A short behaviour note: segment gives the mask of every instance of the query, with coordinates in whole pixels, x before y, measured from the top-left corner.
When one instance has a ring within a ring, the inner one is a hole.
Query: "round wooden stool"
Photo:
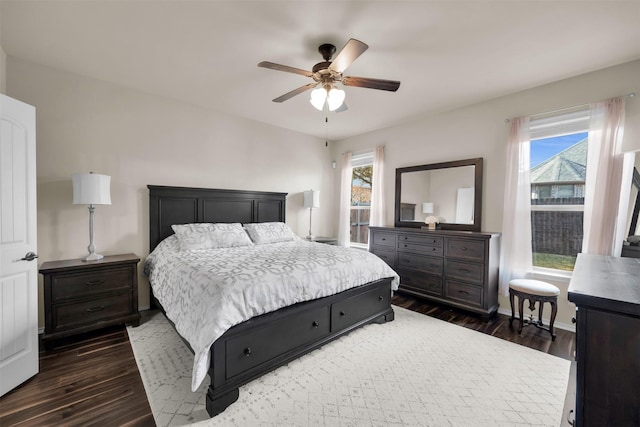
[[[510,281],[509,286],[509,292],[512,315],[509,321],[511,326],[515,317],[514,306],[514,296],[518,297],[519,326],[518,333],[521,334],[523,326],[530,324],[538,328],[549,331],[553,341],[556,337],[553,331],[553,327],[557,311],[557,298],[560,292],[557,287],[548,283],[539,280],[525,279],[515,279]],[[532,312],[528,320],[523,320],[523,306],[525,298],[529,300],[529,308],[531,311],[535,310],[535,303],[539,302],[539,310],[538,321],[534,321]],[[552,310],[548,329],[544,327],[542,320],[543,306],[544,302],[549,302]]]

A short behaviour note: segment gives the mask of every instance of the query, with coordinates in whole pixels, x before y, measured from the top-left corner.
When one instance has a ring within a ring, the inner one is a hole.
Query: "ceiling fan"
[[[318,49],[324,60],[314,65],[311,71],[265,61],[258,63],[259,67],[299,74],[312,78],[314,82],[302,86],[274,99],[273,102],[283,102],[310,89],[314,89],[311,94],[311,104],[319,110],[323,110],[326,104],[330,111],[345,111],[347,106],[343,104],[345,95],[344,91],[339,89],[335,83],[339,82],[346,86],[351,86],[383,90],[396,92],[400,85],[400,81],[348,76],[343,76],[343,72],[364,52],[368,49],[368,45],[358,40],[352,38],[345,45],[332,62],[331,60],[337,49],[333,44],[321,44]]]

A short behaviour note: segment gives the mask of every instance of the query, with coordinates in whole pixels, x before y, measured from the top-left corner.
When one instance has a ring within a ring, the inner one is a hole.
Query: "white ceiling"
[[[336,140],[401,123],[423,115],[444,111],[640,58],[640,1],[525,1],[521,0],[429,1],[165,1],[149,0],[127,1],[105,0],[66,1],[0,0],[1,44],[7,55],[208,108],[316,136]],[[316,48],[327,41],[341,48],[350,37],[366,42],[370,48],[349,67],[344,75],[400,80],[402,84],[396,93],[346,86],[347,112],[329,114],[329,126],[324,125],[324,114],[310,106],[307,92],[278,105],[270,100],[312,80],[304,76],[258,68],[256,63],[265,60],[308,70],[322,59]]]

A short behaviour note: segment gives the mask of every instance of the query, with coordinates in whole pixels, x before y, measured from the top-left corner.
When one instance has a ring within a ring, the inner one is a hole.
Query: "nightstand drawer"
[[[71,274],[59,275],[53,278],[52,285],[53,298],[56,302],[64,299],[80,297],[131,288],[133,269],[129,267],[118,267],[120,268],[102,269],[96,271]]]
[[[54,306],[54,330],[57,331],[75,328],[80,326],[92,324],[100,321],[127,315],[131,312],[131,295],[127,293],[116,295],[70,304],[62,304]]]

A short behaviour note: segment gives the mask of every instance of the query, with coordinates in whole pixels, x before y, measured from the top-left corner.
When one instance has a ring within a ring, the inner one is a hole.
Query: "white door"
[[[35,108],[29,105],[0,94],[0,302],[0,397],[38,372],[38,279],[37,262],[34,258],[37,252],[36,231],[36,195]]]

